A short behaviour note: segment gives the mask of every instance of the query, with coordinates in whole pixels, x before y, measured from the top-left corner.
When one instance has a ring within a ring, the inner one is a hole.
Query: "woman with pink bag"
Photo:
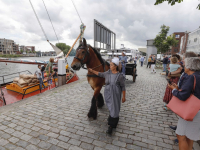
[[[185,59],[185,73],[189,74],[187,75],[189,76],[185,79],[184,80],[179,90],[177,85],[172,83],[172,85],[169,84],[168,87],[173,90],[172,91],[173,96],[177,97],[178,99],[182,101],[186,101],[190,96],[192,94],[198,98],[200,101],[200,59],[197,57],[191,57]],[[192,150],[193,145],[193,141],[195,141],[200,140],[200,109],[193,119],[193,121],[187,121],[179,117],[178,123],[176,131],[177,136],[179,143],[179,150]],[[195,84],[195,88],[193,91],[194,86],[194,82],[196,85]],[[196,83],[193,81],[195,81],[196,78]]]

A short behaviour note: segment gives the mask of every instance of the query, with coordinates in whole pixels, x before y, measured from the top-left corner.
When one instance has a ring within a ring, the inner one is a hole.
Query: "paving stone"
[[[73,145],[71,146],[70,146],[69,150],[84,150],[81,148]]]
[[[46,135],[54,138],[57,138],[59,135],[55,133],[50,132]]]
[[[68,137],[62,136],[62,135],[58,137],[58,139],[67,143],[68,142],[70,138]]]
[[[28,141],[34,145],[36,145],[41,141],[37,138],[32,138]]]
[[[20,146],[24,148],[26,148],[29,144],[29,143],[25,141],[20,140],[16,143],[19,147]]]
[[[161,147],[172,149],[172,145],[166,144],[162,142],[157,142],[157,145]]]
[[[16,137],[21,137],[24,133],[17,131],[16,131],[11,134]]]
[[[60,141],[60,142],[56,145],[65,149],[69,149],[70,145],[70,144]]]
[[[10,134],[14,132],[15,130],[11,128],[8,128],[3,131]]]
[[[50,143],[54,145],[58,145],[57,144],[59,141],[57,139],[51,138],[47,141]]]
[[[82,142],[80,146],[82,148],[88,150],[93,150],[94,146],[90,144],[83,142]]]
[[[15,144],[15,143],[19,141],[19,139],[14,137],[10,137],[12,138],[8,139],[9,141]]]
[[[51,144],[44,141],[41,141],[38,145],[40,148],[45,149],[49,149],[51,146]]]
[[[0,140],[0,146],[3,146],[9,143],[7,140],[1,139]]]
[[[99,147],[103,147],[107,144],[106,143],[96,140],[94,140],[92,144],[93,144]]]
[[[51,146],[49,150],[64,150],[64,149],[54,145],[52,146]]]
[[[110,150],[119,150],[119,147],[109,144],[108,143],[105,147],[105,149]]]
[[[25,141],[28,141],[33,137],[25,134],[23,135],[19,138]]]
[[[29,134],[32,130],[25,128],[22,130],[20,131],[24,133],[26,134]]]
[[[9,143],[5,145],[5,149],[6,148],[10,150],[15,150],[17,147],[14,145]],[[1,147],[0,149],[1,150]]]
[[[138,146],[130,144],[127,144],[127,149],[134,150],[142,150],[142,148]]]
[[[97,147],[95,146],[94,150],[104,150],[104,148]]]
[[[12,136],[6,133],[5,133],[0,137],[3,137],[4,139],[8,139]]]
[[[18,147],[14,150],[26,150],[24,148]]]
[[[119,141],[115,140],[113,140],[112,144],[118,146],[122,147],[126,147],[126,143],[124,142]]]
[[[119,141],[126,143],[130,143],[129,144],[133,143],[133,140],[125,138],[119,138]]]
[[[39,149],[35,146],[31,144],[27,146],[26,149],[27,150],[37,150]]]
[[[47,136],[43,135],[39,135],[39,139],[45,141],[46,141],[50,138]]]
[[[61,130],[60,133],[61,135],[68,136],[72,133],[68,132],[67,132],[63,130]]]
[[[75,139],[71,139],[67,142],[70,144],[77,146],[79,146],[81,142]]]
[[[88,143],[92,143],[93,141],[93,139],[91,138],[85,137],[81,137],[80,140],[81,141]]]
[[[142,147],[147,148],[147,144],[142,142],[137,141],[133,141],[133,144],[137,146],[141,146]]]
[[[34,131],[33,131],[29,134],[34,137],[38,137],[40,134],[38,132]]]
[[[68,136],[68,137],[78,140],[80,140],[81,136],[82,135],[73,134],[73,133]]]
[[[152,145],[156,145],[156,141],[148,139],[142,138],[142,142],[147,143]]]
[[[39,131],[41,128],[35,126],[34,125],[31,129],[35,131]]]

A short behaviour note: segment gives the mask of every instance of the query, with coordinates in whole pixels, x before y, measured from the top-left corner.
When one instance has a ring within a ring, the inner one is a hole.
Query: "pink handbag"
[[[175,113],[182,118],[187,121],[193,121],[193,119],[196,115],[200,109],[200,101],[197,97],[192,94],[191,95],[186,101],[182,101],[177,98],[178,97],[173,96],[171,100],[167,106],[168,107]],[[193,91],[195,90],[196,82],[196,78],[194,75],[194,84]]]

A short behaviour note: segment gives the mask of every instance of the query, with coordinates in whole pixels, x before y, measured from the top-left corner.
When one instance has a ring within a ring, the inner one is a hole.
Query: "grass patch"
[[[21,55],[15,54],[17,55],[13,54],[0,54],[0,57],[8,58],[12,58],[21,57]]]

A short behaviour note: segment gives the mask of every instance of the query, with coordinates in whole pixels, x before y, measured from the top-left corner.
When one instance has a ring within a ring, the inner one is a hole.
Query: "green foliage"
[[[21,55],[23,52],[22,48],[20,51]]]
[[[172,36],[167,36],[169,29],[169,27],[164,25],[163,25],[159,28],[161,28],[161,30],[154,40],[154,44],[156,47],[158,51],[158,53],[163,53],[167,52],[170,48],[170,46],[176,46],[174,45],[178,44],[178,40],[176,40],[174,35]]]
[[[21,57],[21,55],[16,55],[18,54],[14,55],[16,54],[4,54],[0,55],[0,57],[9,58]]]
[[[168,4],[171,4],[171,6],[175,5],[176,3],[180,3],[184,1],[182,0],[156,0],[155,4],[153,5],[157,5],[163,3],[163,2],[168,1]],[[197,9],[199,9],[200,11],[200,3],[197,7]]]
[[[76,54],[76,50],[73,48],[69,55],[70,56],[75,56]]]
[[[65,44],[66,43],[56,43],[56,47],[57,47],[61,50],[63,51],[65,57],[66,53],[67,54],[71,47],[70,46]]]

